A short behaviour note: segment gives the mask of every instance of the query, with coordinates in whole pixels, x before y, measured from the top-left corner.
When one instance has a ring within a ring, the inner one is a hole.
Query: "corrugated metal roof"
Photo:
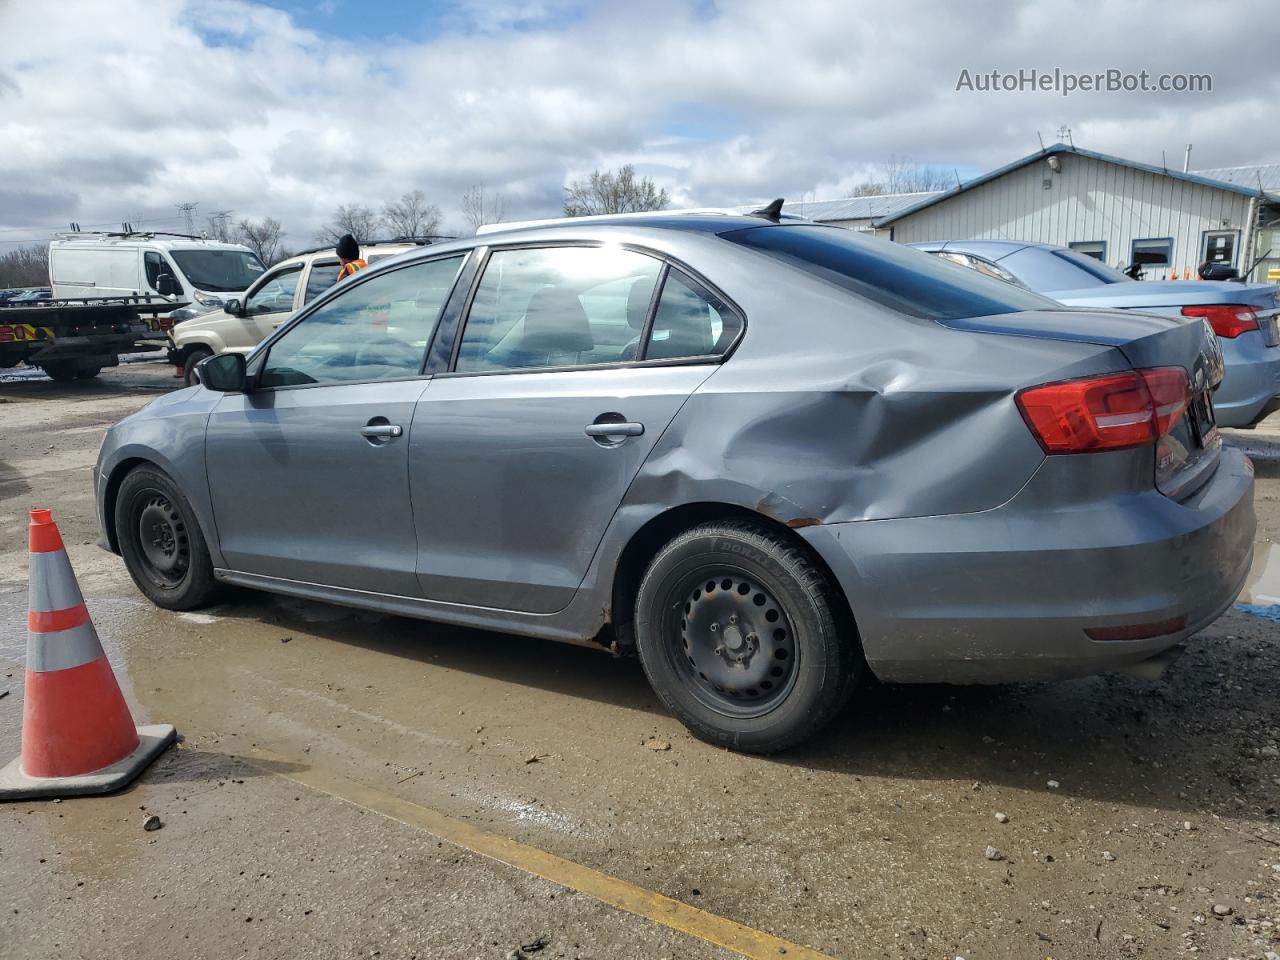
[[[1074,154],[1148,173],[1160,174],[1179,180],[1250,196],[1258,196],[1260,192],[1255,181],[1252,186],[1242,183],[1207,177],[1202,173],[1188,173],[1129,160],[1061,143],[1056,143],[1042,151],[1035,152],[944,192],[931,195],[921,201],[902,208],[878,221],[877,226],[886,225],[934,204],[980,186],[1025,166],[1055,154]]]
[[[1268,192],[1280,192],[1280,163],[1263,164],[1204,169],[1193,171],[1199,177],[1235,184],[1255,190],[1261,189]]]

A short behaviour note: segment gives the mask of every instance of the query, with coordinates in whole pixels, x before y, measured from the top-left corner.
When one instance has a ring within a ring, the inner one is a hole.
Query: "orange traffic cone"
[[[111,792],[129,783],[177,737],[173,725],[135,726],[85,605],[58,530],[48,509],[33,509],[30,514],[29,540],[31,556],[28,648],[21,755],[0,771],[0,801]]]

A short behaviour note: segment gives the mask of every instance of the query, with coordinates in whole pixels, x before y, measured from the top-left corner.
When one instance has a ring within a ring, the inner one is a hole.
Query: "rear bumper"
[[[1252,465],[1239,451],[1224,449],[1213,478],[1191,497],[1178,503],[1153,490],[1058,507],[1053,502],[1055,460],[1052,456],[1019,494],[997,509],[973,514],[815,526],[802,531],[830,564],[850,600],[870,667],[880,679],[898,682],[990,683],[1058,679],[1102,672],[1146,660],[1207,626],[1234,602],[1250,569],[1255,529]],[[1147,640],[1093,641],[1084,630],[1168,621],[1185,618],[1184,628]]]
[[[1280,347],[1266,347],[1260,332],[1252,331],[1233,339],[1220,339],[1223,349],[1225,372],[1222,383],[1214,395],[1215,414],[1220,425],[1230,427],[1245,427],[1253,425],[1268,412],[1275,397],[1280,394]]]

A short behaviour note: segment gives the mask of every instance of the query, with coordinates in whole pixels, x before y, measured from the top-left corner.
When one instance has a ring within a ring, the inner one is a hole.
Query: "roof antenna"
[[[777,198],[765,206],[750,212],[747,216],[757,217],[777,223],[781,220],[784,198]]]
[[[958,190],[962,187],[962,182],[958,174],[958,169],[953,167],[953,173],[955,176]]]
[[[1046,152],[1045,146],[1043,142],[1043,139],[1039,131],[1037,129],[1037,137],[1040,143],[1042,153]]]

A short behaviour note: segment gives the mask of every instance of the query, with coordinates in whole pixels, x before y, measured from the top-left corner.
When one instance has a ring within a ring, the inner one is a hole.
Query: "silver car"
[[[1277,318],[1280,293],[1276,285],[1229,281],[1147,280],[1139,282],[1095,258],[1070,249],[1049,244],[998,240],[981,240],[911,244],[956,263],[1023,286],[1068,305],[1096,309],[1121,309],[1206,319],[1220,339],[1224,355],[1225,377],[1214,397],[1216,418],[1222,426],[1249,428],[1280,407],[1280,325]]]
[[[651,214],[514,229],[417,250],[365,271],[309,303],[251,354],[221,354],[201,364],[202,384],[164,396],[108,431],[94,475],[104,545],[121,554],[142,593],[169,610],[204,606],[226,584],[637,654],[657,694],[699,738],[759,753],[792,746],[831,720],[868,672],[884,680],[979,683],[1070,677],[1148,662],[1215,619],[1232,603],[1249,569],[1255,525],[1251,464],[1219,441],[1210,397],[1222,364],[1204,322],[1074,310],[908,248],[831,227],[750,216]]]

